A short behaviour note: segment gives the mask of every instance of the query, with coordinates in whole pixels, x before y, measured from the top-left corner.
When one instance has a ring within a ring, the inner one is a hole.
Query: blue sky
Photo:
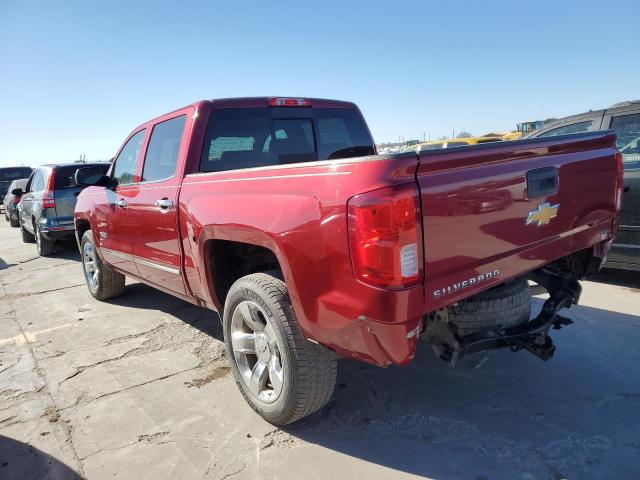
[[[476,134],[515,128],[517,122],[552,116],[559,117],[640,97],[640,63],[638,59],[639,1],[526,1],[492,2],[368,1],[326,0],[321,2],[243,1],[195,2],[185,1],[126,2],[1,0],[0,9],[0,165],[73,160],[85,153],[88,160],[111,158],[131,128],[155,116],[203,98],[264,95],[311,96],[352,100],[360,106],[378,143],[428,134],[433,138],[464,129]]]

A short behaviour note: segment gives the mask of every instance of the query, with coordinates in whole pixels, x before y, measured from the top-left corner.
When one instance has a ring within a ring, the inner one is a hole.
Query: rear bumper
[[[56,241],[65,240],[69,239],[74,238],[75,231],[75,227],[73,225],[53,226],[54,225],[47,227],[40,227],[40,232],[44,238],[50,241]]]

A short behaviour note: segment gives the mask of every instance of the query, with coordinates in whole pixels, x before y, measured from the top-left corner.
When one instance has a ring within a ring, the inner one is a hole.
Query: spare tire
[[[527,279],[516,279],[483,292],[462,301],[448,308],[448,314],[449,322],[455,326],[459,337],[487,330],[498,330],[522,324],[529,320],[531,311],[531,293]]]

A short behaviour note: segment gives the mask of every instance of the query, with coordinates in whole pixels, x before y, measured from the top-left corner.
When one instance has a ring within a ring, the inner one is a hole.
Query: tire
[[[526,279],[518,279],[491,289],[460,302],[456,305],[449,307],[448,312],[449,320],[456,328],[456,332],[459,337],[487,330],[509,328],[529,321],[531,310],[531,292]]]
[[[13,220],[15,219],[9,218],[10,226],[15,228],[20,226],[19,219]]]
[[[268,272],[252,274],[241,278],[233,284],[227,296],[223,313],[223,326],[225,343],[232,372],[238,387],[249,405],[267,421],[275,425],[285,425],[301,419],[321,409],[330,399],[335,388],[337,369],[337,361],[333,352],[304,338],[297,323],[285,283],[277,276],[279,272]],[[263,390],[259,385],[263,382],[252,382],[254,372],[261,370],[267,369]],[[238,335],[248,335],[250,339],[240,344]],[[241,352],[241,347],[249,352],[253,347],[254,353]],[[258,327],[253,329],[249,323]],[[252,319],[248,324],[246,318]]]
[[[20,224],[20,229],[23,243],[35,243],[35,236],[26,230],[23,225]]]
[[[55,243],[43,237],[39,227],[35,223],[34,225],[35,239],[37,251],[40,256],[46,256],[50,255],[55,252]]]
[[[125,287],[125,276],[109,267],[102,262],[95,247],[92,231],[88,230],[83,235],[81,241],[81,257],[83,269],[87,286],[92,296],[98,300],[105,301],[119,296],[123,294]]]

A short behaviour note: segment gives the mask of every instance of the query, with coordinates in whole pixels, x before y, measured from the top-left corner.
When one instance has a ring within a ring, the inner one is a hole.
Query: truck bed
[[[615,134],[611,132],[591,133],[475,146],[448,151],[428,151],[420,153],[417,177],[421,192],[424,236],[425,272],[425,296],[432,309],[439,308],[493,285],[523,274],[570,253],[586,248],[611,236],[616,210],[616,185]],[[557,186],[546,192],[529,192],[526,172],[553,173],[556,169]],[[483,274],[485,280],[477,280]]]

